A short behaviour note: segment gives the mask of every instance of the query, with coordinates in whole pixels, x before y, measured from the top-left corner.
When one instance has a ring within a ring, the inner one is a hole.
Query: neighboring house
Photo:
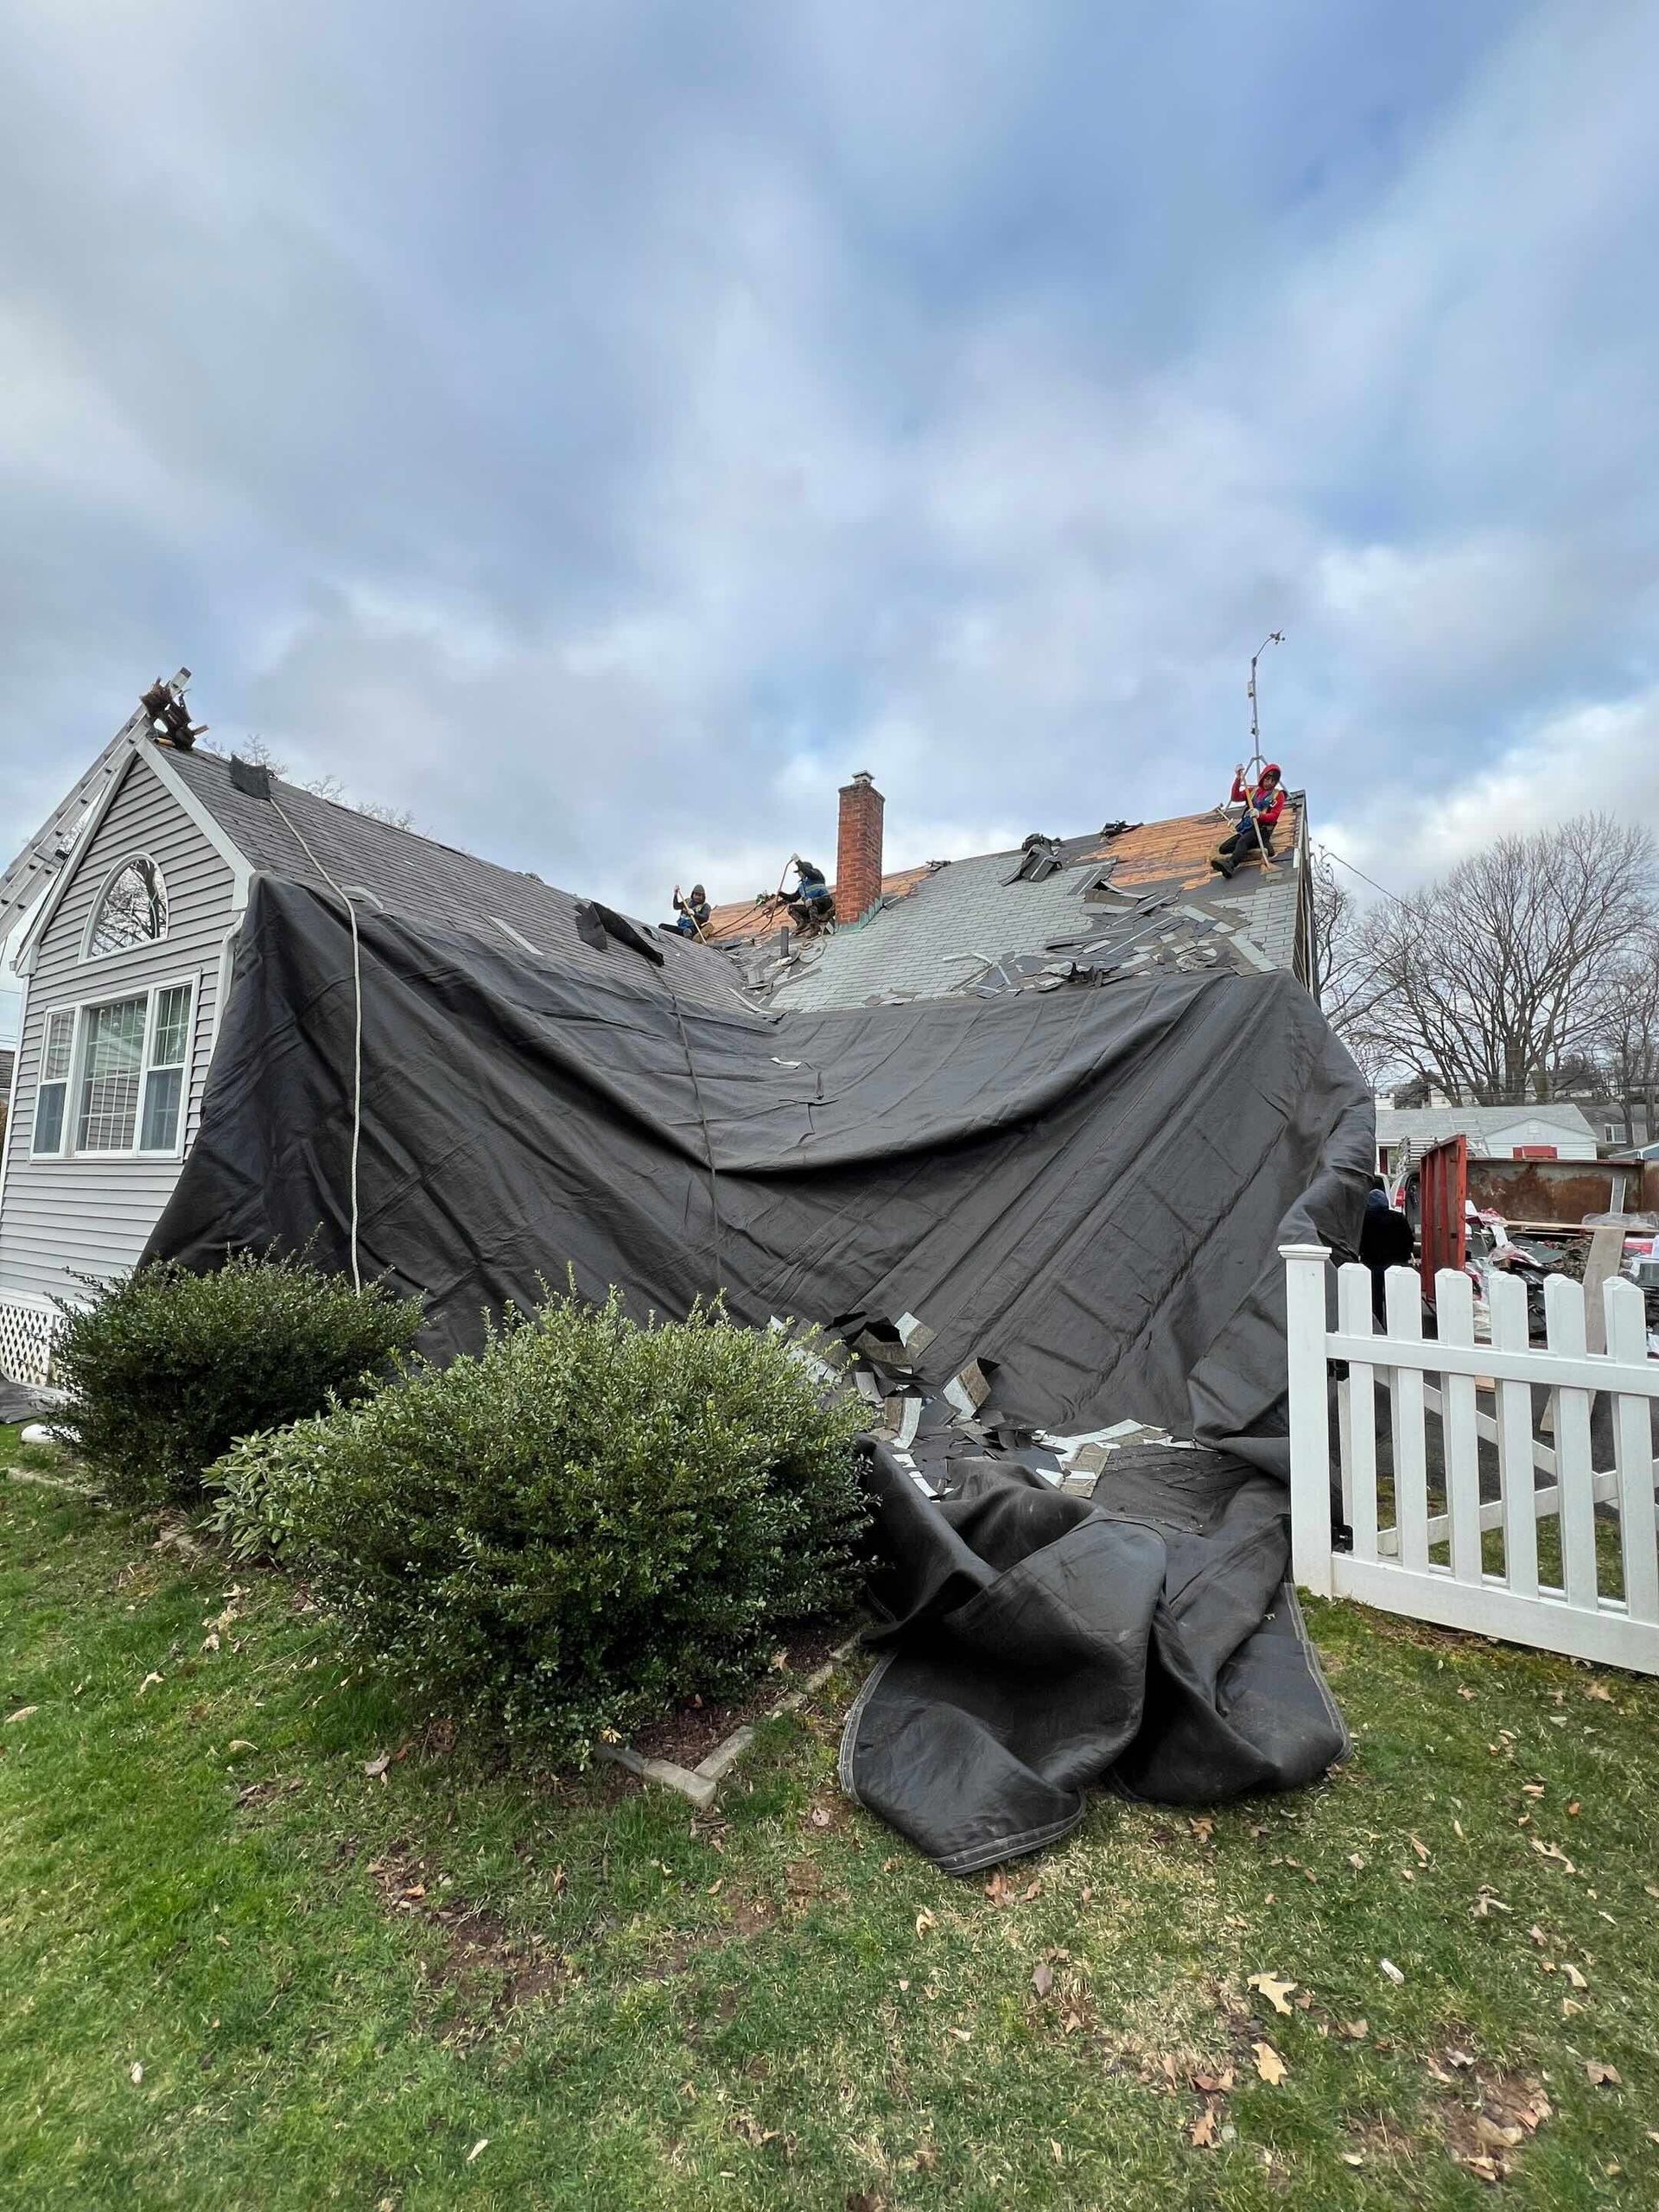
[[[1290,970],[1310,989],[1316,969],[1305,798],[1294,793],[1280,825],[1274,866],[1249,861],[1230,881],[1211,870],[1208,858],[1230,824],[1213,812],[1065,838],[1033,836],[1020,849],[883,874],[884,798],[864,773],[841,790],[834,932],[805,939],[790,930],[780,903],[771,898],[715,909],[707,936],[741,952],[757,996],[779,1008],[822,1008],[1112,980],[1155,972]]]
[[[1643,1098],[1639,1096],[1628,1105],[1623,1099],[1607,1096],[1584,1096],[1574,1099],[1592,1127],[1603,1154],[1637,1151],[1659,1136],[1659,1125],[1651,1127]]]
[[[35,906],[16,963],[25,983],[10,1116],[0,1166],[0,1370],[23,1382],[43,1380],[56,1296],[73,1294],[76,1274],[107,1277],[136,1262],[175,1184],[195,1130],[237,931],[252,876],[262,871],[340,889],[365,903],[477,935],[497,944],[722,1006],[740,1002],[741,979],[723,955],[588,906],[531,874],[507,870],[276,780],[264,769],[156,739],[141,715],[103,758],[101,774],[81,818],[54,819],[10,871]]]
[[[1552,1158],[1592,1160],[1598,1157],[1597,1135],[1578,1105],[1569,1103],[1543,1103],[1523,1106],[1450,1106],[1400,1109],[1379,1106],[1376,1112],[1378,1173],[1392,1176],[1433,1146],[1459,1134],[1467,1137],[1471,1155],[1482,1158]]]

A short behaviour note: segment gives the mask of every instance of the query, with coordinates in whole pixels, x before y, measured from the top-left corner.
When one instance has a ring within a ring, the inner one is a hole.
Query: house
[[[717,909],[703,943],[645,924],[280,780],[269,769],[198,747],[182,702],[185,672],[155,690],[0,880],[0,932],[28,917],[16,963],[25,984],[8,1124],[0,1151],[0,1369],[21,1381],[44,1381],[58,1299],[73,1294],[77,1278],[107,1278],[137,1262],[174,1189],[195,1133],[240,924],[256,875],[288,879],[523,955],[716,1007],[787,1012],[1027,989],[1046,991],[1166,972],[1290,972],[1311,988],[1314,961],[1305,805],[1293,794],[1270,869],[1252,861],[1229,882],[1207,865],[1224,823],[1213,813],[1063,837],[1033,836],[1017,850],[883,873],[883,797],[861,772],[839,795],[836,928],[804,944],[773,900]]]
[[[1459,1134],[1468,1138],[1470,1154],[1477,1158],[1594,1160],[1599,1156],[1596,1133],[1577,1104],[1552,1103],[1525,1105],[1478,1106],[1433,1106],[1414,1109],[1378,1107],[1376,1114],[1377,1173],[1392,1177],[1432,1147]]]
[[[1649,1144],[1659,1130],[1659,1122],[1650,1123],[1643,1097],[1639,1094],[1630,1101],[1608,1096],[1581,1096],[1574,1098],[1596,1133],[1600,1151],[1605,1154],[1623,1154],[1639,1150]]]
[[[743,960],[755,998],[781,1010],[815,1010],[1025,988],[1042,990],[1163,972],[1288,970],[1312,991],[1316,965],[1305,796],[1291,793],[1270,869],[1252,860],[1230,881],[1210,869],[1210,856],[1227,826],[1215,811],[1066,836],[1030,836],[1020,849],[884,873],[884,798],[863,772],[840,791],[834,931],[807,938],[791,930],[782,902],[773,898],[716,908],[705,935]]]
[[[471,933],[499,946],[605,974],[624,960],[635,982],[705,1003],[740,1004],[741,978],[722,954],[586,904],[529,874],[509,870],[372,817],[194,745],[173,686],[171,709],[141,709],[10,869],[0,887],[0,929],[34,907],[15,963],[25,985],[0,1176],[0,1369],[19,1381],[43,1381],[57,1297],[73,1293],[76,1275],[107,1277],[136,1262],[173,1188],[194,1134],[241,916],[253,875],[264,872],[343,891],[356,901]]]

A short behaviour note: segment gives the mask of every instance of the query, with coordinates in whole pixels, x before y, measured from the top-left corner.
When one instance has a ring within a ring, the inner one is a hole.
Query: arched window
[[[91,914],[82,957],[92,958],[163,939],[168,931],[168,900],[165,883],[160,867],[147,855],[137,855],[122,863],[107,880]]]

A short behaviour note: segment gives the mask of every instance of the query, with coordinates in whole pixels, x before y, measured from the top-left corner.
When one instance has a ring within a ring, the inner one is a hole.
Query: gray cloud
[[[207,6],[200,0],[92,17],[29,0],[12,28],[13,121],[0,147],[0,361],[7,817],[17,842],[155,673],[188,659],[217,741],[255,731],[294,766],[408,807],[430,832],[654,913],[677,876],[740,897],[773,880],[789,848],[830,851],[836,784],[867,766],[885,788],[896,861],[1210,804],[1245,744],[1244,663],[1269,627],[1291,633],[1263,669],[1268,741],[1357,858],[1419,870],[1440,847],[1376,825],[1560,810],[1538,748],[1592,728],[1596,788],[1649,810],[1659,499],[1651,480],[1659,166],[1643,106],[1659,56],[1652,11],[1402,8],[1363,22],[1314,3],[1126,23],[1086,6],[812,0],[797,10]]]

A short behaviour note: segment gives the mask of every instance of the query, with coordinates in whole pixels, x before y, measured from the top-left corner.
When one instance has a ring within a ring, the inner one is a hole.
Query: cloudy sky
[[[1527,7],[1511,0],[1217,0],[1154,12],[1061,0],[615,0],[615,4],[13,0],[0,161],[0,615],[6,671],[0,842],[16,847],[156,674],[189,663],[196,713],[227,747],[255,733],[294,770],[409,809],[429,832],[654,915],[677,877],[738,897],[774,882],[790,848],[832,858],[836,785],[867,766],[884,790],[895,864],[1211,804],[1245,746],[1248,657],[1269,628],[1288,633],[1263,664],[1263,732],[1333,842],[1389,885],[1404,885],[1503,827],[1593,803],[1659,817],[1659,10],[1640,0]]]

